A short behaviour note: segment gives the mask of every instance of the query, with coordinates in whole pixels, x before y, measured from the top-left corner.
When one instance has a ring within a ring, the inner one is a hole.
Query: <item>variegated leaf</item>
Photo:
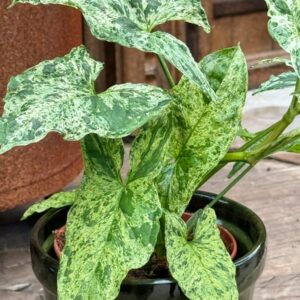
[[[166,149],[168,145],[169,139],[171,132],[171,121],[170,117],[165,114],[148,123],[141,129],[141,133],[139,135],[135,140],[132,146],[130,154],[130,159],[129,163],[131,168],[129,175],[130,180],[134,180],[147,174],[152,174],[153,177],[157,177],[159,174],[163,166]]]
[[[209,299],[220,300],[233,300],[238,299],[238,293],[235,278],[235,267],[220,237],[220,233],[216,224],[216,218],[214,210],[206,208],[198,219],[194,233],[193,239],[189,241],[187,226],[177,214],[173,213],[166,213],[166,228],[165,233],[166,237],[167,259],[171,274],[177,281],[183,292],[189,299],[196,300],[205,300]]]
[[[151,32],[155,26],[170,20],[184,20],[188,22],[203,26],[206,31],[209,31],[209,26],[206,15],[199,0],[129,0],[86,0],[88,1],[77,0],[14,0],[13,3],[48,4],[61,4],[71,6],[80,10],[83,14],[94,36],[99,39],[118,43],[127,47],[133,47],[143,51],[155,53],[164,57],[180,70],[183,74],[199,85],[210,99],[215,99],[215,94],[209,85],[204,75],[198,67],[186,45],[171,35],[160,31]]]
[[[90,133],[95,133],[104,137],[119,137],[127,135],[161,112],[172,99],[168,92],[156,87],[143,84],[124,84],[114,86],[102,93],[96,94],[94,88],[94,82],[102,68],[102,63],[97,62],[90,58],[85,48],[81,46],[72,50],[68,55],[38,64],[38,65],[11,79],[5,99],[4,113],[0,124],[1,128],[1,137],[2,145],[0,153],[7,151],[13,147],[27,145],[40,140],[52,131],[61,133],[66,140],[78,140]]]
[[[280,45],[286,51],[291,54],[291,58],[292,62],[294,68],[297,73],[298,77],[300,77],[300,0],[265,0],[268,5],[268,14],[270,18],[268,26],[271,35]]]
[[[164,142],[168,140],[168,133],[169,121],[158,118],[152,125],[157,129],[152,132],[143,132],[133,147],[131,156],[136,158],[138,163],[133,166],[127,181],[123,183],[120,176],[123,154],[123,148],[120,140],[106,139],[92,135],[86,136],[83,143],[85,166],[85,174],[83,182],[78,191],[77,200],[69,212],[67,222],[66,243],[60,263],[58,291],[60,299],[85,299],[102,300],[115,299],[122,281],[130,269],[138,268],[144,265],[149,259],[154,250],[159,229],[159,221],[162,212],[156,186],[154,180],[161,167],[161,155],[163,155]],[[150,166],[150,162],[153,158],[153,166]],[[164,129],[157,127],[164,125]]]
[[[288,87],[295,86],[298,77],[296,73],[294,72],[287,72],[276,76],[272,75],[271,76],[269,80],[261,84],[259,88],[254,91],[253,95],[267,91],[280,89]]]
[[[41,213],[51,208],[61,208],[66,206],[70,206],[75,202],[77,193],[75,192],[77,191],[72,191],[70,192],[63,192],[55,194],[48,199],[34,204],[28,208],[24,214],[23,215],[21,220],[25,220],[26,219],[35,213]]]
[[[224,156],[239,131],[242,111],[247,91],[247,65],[240,47],[222,50],[209,55],[202,60],[200,64],[216,93],[218,101],[207,103],[200,88],[185,78],[173,90],[176,100],[171,105],[172,110],[173,128],[167,161],[163,170],[159,183],[161,196],[163,203],[167,203],[170,210],[181,214],[184,210],[193,193],[208,172],[213,169]]]

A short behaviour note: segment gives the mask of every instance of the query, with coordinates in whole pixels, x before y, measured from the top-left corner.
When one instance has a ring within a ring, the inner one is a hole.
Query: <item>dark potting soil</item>
[[[167,263],[166,257],[159,257],[154,253],[151,257],[148,263],[144,266],[142,268],[130,270],[128,274],[127,275],[126,279],[152,279],[165,278],[169,278],[171,277]]]

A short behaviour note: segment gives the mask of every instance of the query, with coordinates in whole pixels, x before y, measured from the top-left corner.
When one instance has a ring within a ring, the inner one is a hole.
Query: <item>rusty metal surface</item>
[[[66,54],[73,47],[82,43],[82,31],[81,16],[75,9],[59,6],[40,6],[18,5],[7,10],[10,1],[5,0],[0,2],[0,91],[0,115],[4,109],[2,99],[5,94],[6,86],[11,76],[15,75],[45,59],[49,59]],[[59,190],[74,178],[80,171],[82,167],[79,145],[75,143],[68,143],[64,141],[56,134],[50,134],[45,140],[38,144],[27,147],[15,149],[0,157],[0,211],[6,210],[52,193]]]

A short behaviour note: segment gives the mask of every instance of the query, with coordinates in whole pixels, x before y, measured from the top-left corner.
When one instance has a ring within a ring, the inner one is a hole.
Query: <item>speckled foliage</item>
[[[61,260],[59,275],[58,290],[60,299],[89,299],[98,300],[114,299],[118,294],[120,284],[130,269],[141,267],[147,262],[154,249],[159,229],[159,220],[162,212],[154,179],[160,171],[165,145],[168,141],[170,122],[166,118],[153,121],[155,130],[151,132],[144,130],[134,144],[130,156],[135,160],[125,183],[120,176],[120,170],[123,160],[123,146],[120,140],[100,138],[95,135],[89,135],[84,139],[83,146],[85,165],[84,181],[77,191],[76,199],[68,214],[66,243]]]
[[[91,59],[83,46],[76,48],[64,57],[44,62],[16,77],[11,80],[5,100],[5,112],[0,121],[0,152],[4,152],[17,145],[25,145],[40,140],[50,131],[58,131],[68,140],[81,140],[85,167],[83,180],[79,188],[72,192],[60,193],[41,203],[35,205],[26,212],[24,218],[52,207],[70,206],[67,221],[66,242],[60,262],[58,281],[58,295],[61,300],[85,299],[98,300],[111,300],[117,297],[121,283],[130,269],[142,267],[147,262],[154,251],[162,217],[166,222],[160,232],[160,237],[164,230],[168,258],[172,274],[177,279],[185,294],[191,299],[237,299],[234,267],[219,236],[214,211],[206,208],[193,225],[185,225],[180,216],[198,185],[226,154],[240,127],[241,113],[247,90],[247,66],[244,55],[239,47],[222,50],[207,56],[197,65],[185,44],[168,34],[160,31],[153,31],[154,27],[169,20],[184,20],[201,26],[208,31],[209,27],[204,10],[198,0],[17,0],[13,3],[50,4],[61,4],[71,6],[81,10],[93,33],[97,38],[159,54],[171,62],[185,75],[178,85],[170,91],[142,84],[129,84],[117,85],[100,94],[95,94],[94,81],[102,69],[102,64]],[[121,137],[141,126],[143,126],[133,144],[129,158],[130,168],[126,180],[120,176],[124,153]],[[194,226],[194,236],[192,241],[188,240],[188,226]]]
[[[259,93],[268,91],[272,90],[276,90],[289,87],[295,86],[298,76],[296,72],[285,72],[287,73],[283,73],[276,76],[272,75],[271,76],[269,80],[261,84],[259,88],[255,90],[254,95]]]
[[[73,49],[67,56],[43,62],[10,80],[5,101],[4,113],[0,122],[0,153],[7,151],[13,147],[26,145],[43,139],[50,131],[60,132],[66,140],[79,140],[89,133],[96,133],[100,136],[107,137],[119,137],[127,135],[161,112],[172,99],[169,93],[157,87],[141,84],[129,84],[116,85],[97,95],[94,90],[94,83],[103,67],[102,63],[97,62],[90,58],[85,48],[81,46]]]
[[[169,210],[179,214],[183,212],[193,193],[205,176],[214,168],[227,152],[240,127],[242,109],[246,97],[247,87],[247,65],[243,54],[240,48],[236,47],[219,51],[207,56],[200,62],[200,66],[205,73],[217,96],[217,101],[208,103],[198,86],[183,78],[173,91],[176,100],[172,104],[172,138],[169,146],[168,157],[160,181],[160,192],[162,201]]]
[[[299,20],[300,12],[300,0],[266,0],[269,8],[268,13],[270,17],[269,26],[269,31],[275,40],[277,40],[281,47],[285,50],[291,54],[292,63],[294,68],[300,78],[300,18]]]
[[[70,192],[63,192],[57,193],[52,196],[46,200],[43,200],[34,204],[28,208],[24,214],[23,213],[22,220],[26,219],[30,216],[35,213],[41,213],[51,208],[61,208],[67,206],[71,206],[75,202],[77,193],[76,191],[72,191]]]
[[[206,300],[210,299],[217,300],[234,300],[238,299],[238,294],[235,279],[235,267],[231,260],[229,255],[220,237],[220,234],[216,224],[216,218],[214,210],[207,208],[203,212],[197,222],[194,231],[194,236],[193,240],[188,240],[188,233],[187,226],[177,214],[171,213],[166,213],[166,237],[167,257],[171,274],[178,282],[185,295],[192,300]]]
[[[184,75],[199,85],[210,99],[215,99],[215,95],[204,75],[198,67],[186,45],[168,33],[157,31],[152,32],[156,26],[170,20],[183,20],[201,26],[208,32],[209,26],[206,15],[199,0],[93,0],[13,0],[14,4],[20,3],[41,4],[62,4],[77,8],[82,12],[94,36],[99,39],[118,43],[127,47],[133,47],[148,52],[153,52],[164,57],[180,70]]]

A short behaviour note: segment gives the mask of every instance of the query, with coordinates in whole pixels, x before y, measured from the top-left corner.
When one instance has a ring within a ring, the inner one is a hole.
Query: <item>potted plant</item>
[[[175,1],[75,0],[15,0],[13,4],[19,3],[68,5],[80,9],[93,34],[97,38],[157,54],[170,86],[169,90],[143,84],[128,83],[114,86],[102,93],[96,94],[93,83],[103,68],[102,64],[90,58],[84,46],[77,47],[64,57],[44,62],[11,79],[7,91],[4,113],[0,121],[0,152],[39,141],[52,131],[60,132],[66,140],[80,140],[85,166],[84,177],[80,187],[71,192],[59,193],[40,203],[35,204],[25,213],[24,217],[53,208],[69,207],[69,209],[51,210],[39,221],[33,233],[32,248],[33,258],[40,258],[40,262],[34,260],[34,270],[38,277],[47,277],[45,288],[49,299],[54,299],[58,262],[47,253],[54,240],[50,232],[66,223],[66,240],[59,265],[58,282],[58,299],[124,299],[129,292],[127,299],[148,299],[150,293],[154,293],[153,299],[163,299],[161,294],[155,294],[157,286],[166,285],[172,294],[177,283],[180,287],[179,299],[250,299],[254,282],[262,270],[265,253],[265,229],[259,218],[248,209],[223,197],[225,193],[241,179],[260,160],[276,151],[299,151],[299,130],[282,133],[300,112],[299,95],[299,24],[300,8],[296,1],[268,0],[271,34],[291,55],[291,61],[285,61],[294,71],[271,79],[261,87],[260,91],[285,86],[288,78],[295,86],[291,106],[280,121],[260,132],[251,133],[241,127],[241,115],[247,90],[247,63],[239,46],[218,51],[207,56],[197,65],[185,44],[169,34],[154,30],[156,26],[170,20],[183,20],[200,26],[209,31],[206,14],[198,0]],[[195,190],[229,162],[236,163],[230,175],[235,177],[225,190],[217,196],[203,193],[193,195]],[[170,273],[169,278],[132,280],[127,274],[130,270],[141,268],[151,260],[160,261],[166,258]],[[219,220],[237,237],[240,248],[239,258],[233,263],[226,250],[218,231],[216,212]],[[130,169],[125,179],[120,176],[124,155],[122,138],[137,128],[141,129],[131,148],[129,156]],[[184,74],[179,83],[175,83],[168,69],[165,58]],[[245,140],[245,144],[232,153],[229,147],[238,135]],[[185,209],[194,214],[186,223],[181,219]],[[238,292],[236,282],[236,271],[238,278]]]

